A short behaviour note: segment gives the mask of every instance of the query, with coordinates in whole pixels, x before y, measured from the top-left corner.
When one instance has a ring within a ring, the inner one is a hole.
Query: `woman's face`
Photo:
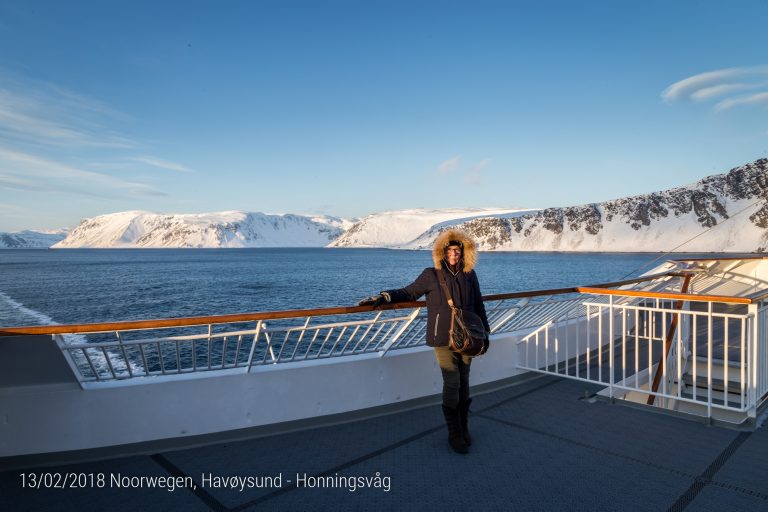
[[[457,246],[450,246],[445,249],[445,259],[449,265],[456,265],[459,261],[461,257],[461,248]]]

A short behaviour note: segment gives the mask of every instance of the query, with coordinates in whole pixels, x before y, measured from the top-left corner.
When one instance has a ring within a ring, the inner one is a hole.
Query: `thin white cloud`
[[[481,172],[490,164],[491,160],[489,159],[483,159],[468,170],[464,177],[464,180],[467,185],[478,185],[482,183],[482,177]]]
[[[48,159],[11,149],[0,147],[0,187],[20,189],[34,191],[65,191],[97,196],[104,195],[135,196],[162,196],[166,194],[146,184],[127,181],[111,176],[91,171],[87,171]]]
[[[136,167],[135,164],[129,161],[105,161],[96,160],[87,162],[87,167],[93,169],[103,172],[107,170],[111,171],[130,172],[135,171]]]
[[[728,83],[700,89],[691,94],[691,99],[695,101],[704,101],[712,99],[741,91],[768,88],[768,81],[759,81],[761,82],[749,83]]]
[[[698,74],[675,83],[668,87],[662,94],[662,98],[668,102],[687,99],[697,102],[702,102],[718,100],[714,107],[715,111],[724,111],[740,105],[757,105],[766,103],[768,96],[768,64],[749,67],[730,68]],[[737,95],[751,90],[757,92],[746,95]]]
[[[670,102],[691,97],[695,93],[700,90],[715,86],[723,82],[729,82],[737,78],[742,78],[754,76],[768,76],[768,65],[761,65],[757,66],[729,68],[698,74],[679,81],[671,85],[661,93],[662,98],[666,101]]]
[[[6,88],[0,89],[0,132],[21,142],[35,145],[46,144],[69,147],[73,146],[103,148],[133,148],[137,146],[136,142],[111,132],[103,123],[102,117],[112,112],[97,102],[90,102],[76,95],[51,86],[47,91],[20,92]]]
[[[151,185],[106,174],[106,169],[117,169],[129,163],[128,171],[136,168],[136,162],[177,172],[195,172],[183,165],[136,152],[143,144],[119,132],[120,122],[131,118],[103,102],[50,83],[35,81],[0,67],[0,138],[5,143],[0,148],[0,188],[37,192],[43,191],[71,193],[96,197],[126,197],[167,196],[164,192]],[[110,166],[98,162],[113,161]],[[74,167],[70,162],[78,162]]]
[[[721,101],[715,105],[715,109],[719,111],[726,110],[741,105],[749,105],[768,104],[768,92],[761,92],[753,95],[731,98]]]
[[[750,84],[738,83],[730,83],[728,84],[724,84],[703,88],[693,92],[690,96],[691,99],[698,102],[709,100],[717,97],[744,90],[750,88]]]
[[[461,157],[457,155],[441,163],[438,168],[438,174],[443,175],[450,173],[458,169],[460,165],[460,159]]]
[[[130,158],[130,160],[155,167],[178,172],[187,173],[193,173],[194,171],[187,167],[177,163],[165,160],[150,156],[142,156],[140,157],[136,157]]]
[[[40,190],[40,183],[33,180],[26,179],[15,175],[0,172],[0,188],[10,188],[20,190],[26,190],[33,191]],[[41,185],[45,187],[47,185],[43,184]]]

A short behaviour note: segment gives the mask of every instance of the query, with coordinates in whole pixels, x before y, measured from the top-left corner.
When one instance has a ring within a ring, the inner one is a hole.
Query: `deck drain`
[[[587,390],[584,390],[584,394],[582,396],[578,397],[578,401],[579,400],[587,401],[589,403],[595,403],[597,400],[597,393],[595,392],[591,392]]]

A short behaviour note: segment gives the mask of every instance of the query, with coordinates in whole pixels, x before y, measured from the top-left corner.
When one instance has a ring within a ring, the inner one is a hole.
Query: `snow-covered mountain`
[[[67,235],[67,230],[45,231],[44,232],[26,230],[21,232],[9,233],[0,232],[0,248],[5,249],[27,249],[32,248],[37,249],[50,247],[54,244],[64,239]]]
[[[339,236],[344,230],[352,225],[353,221],[335,217],[321,216],[313,217],[294,215],[274,215],[236,211],[199,214],[158,214],[140,211],[129,211],[104,215],[84,220],[62,241],[52,247],[57,248],[106,248],[110,247],[181,248],[256,247],[322,247]]]
[[[561,208],[551,208],[511,218],[492,216],[453,224],[468,231],[478,242],[481,250],[546,251],[643,251],[664,252],[673,250],[691,252],[766,252],[768,248],[768,159],[761,159],[752,163],[735,168],[724,174],[710,176],[690,185],[653,193],[585,205]],[[437,234],[447,226],[443,225],[430,228],[403,248],[430,248]]]
[[[429,248],[437,235],[449,226],[460,226],[476,238],[481,250],[542,251],[611,251],[768,252],[768,159],[761,159],[723,174],[707,177],[695,183],[658,192],[585,205],[537,210],[503,209],[410,209],[372,214],[358,221],[328,216],[273,215],[235,211],[217,213],[164,215],[138,211],[114,213],[84,220],[64,238],[64,232],[39,232],[0,233],[0,247],[47,247],[54,243],[56,248],[97,247],[383,247],[415,249]]]
[[[499,217],[516,216],[533,210],[507,209],[489,209],[471,208],[457,209],[413,209],[390,211],[369,215],[352,226],[342,235],[331,243],[329,247],[399,247],[410,243],[429,229],[446,224],[458,224],[480,217],[494,216]]]

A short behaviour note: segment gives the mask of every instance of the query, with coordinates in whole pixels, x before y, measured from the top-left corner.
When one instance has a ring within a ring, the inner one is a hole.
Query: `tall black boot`
[[[455,452],[463,454],[468,453],[468,448],[463,436],[460,423],[458,408],[453,408],[443,405],[442,408],[448,430],[449,438],[448,440],[451,447]]]
[[[467,446],[471,446],[472,442],[471,437],[468,430],[468,421],[469,409],[472,399],[468,399],[459,402],[458,409],[459,419],[464,441]]]

